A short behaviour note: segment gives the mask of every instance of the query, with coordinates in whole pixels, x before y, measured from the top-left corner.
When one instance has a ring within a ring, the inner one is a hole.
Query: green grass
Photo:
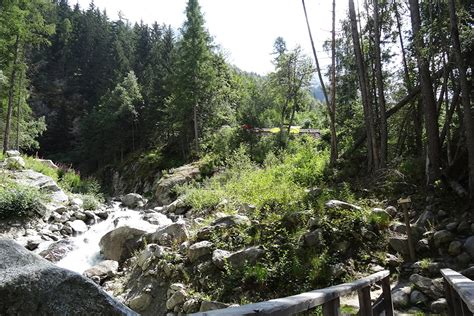
[[[33,157],[26,156],[22,156],[25,161],[27,169],[31,169],[35,171],[43,174],[50,177],[55,181],[57,182],[59,179],[59,169],[54,168],[50,167],[39,161]]]

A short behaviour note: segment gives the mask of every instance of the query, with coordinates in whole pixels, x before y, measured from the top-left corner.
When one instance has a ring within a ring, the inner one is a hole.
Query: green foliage
[[[29,156],[23,156],[24,161],[25,159],[26,167],[27,169],[31,169],[35,171],[43,174],[50,177],[55,181],[59,181],[59,176],[60,170],[49,166],[45,164],[33,157]]]
[[[65,169],[67,170],[60,169],[59,174],[59,179],[58,183],[60,187],[69,192],[74,193],[95,195],[99,195],[101,191],[100,183],[94,178],[90,177],[82,179],[79,173],[72,169]]]
[[[0,184],[0,219],[5,219],[29,217],[37,215],[37,212],[41,206],[41,202],[45,200],[44,195],[34,188],[27,186],[20,185],[6,179],[6,177],[2,177],[2,184]]]
[[[103,196],[99,194],[95,194],[89,193],[91,194],[85,194],[81,195],[81,199],[83,200],[83,206],[84,210],[96,210],[100,205],[100,204],[104,202]]]

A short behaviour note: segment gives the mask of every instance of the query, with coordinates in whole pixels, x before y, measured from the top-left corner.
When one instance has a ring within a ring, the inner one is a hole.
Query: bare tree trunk
[[[312,47],[313,54],[315,59],[316,67],[320,83],[322,88],[326,103],[329,107],[329,100],[326,88],[323,79],[320,66],[315,47],[309,22],[306,8],[304,0],[302,0],[303,7],[307,26],[308,31]]]
[[[400,14],[398,10],[398,5],[397,1],[399,0],[394,0],[393,5],[394,3],[394,8],[397,26],[402,56],[403,66],[404,67],[405,83],[408,91],[412,90],[412,85],[406,56],[405,47],[403,39],[402,31],[401,27]]]
[[[411,21],[413,34],[415,51],[417,59],[423,103],[423,108],[427,138],[427,152],[429,160],[429,164],[427,170],[427,184],[432,185],[440,176],[440,153],[439,132],[437,111],[435,98],[432,85],[432,79],[430,73],[428,60],[424,55],[423,57],[422,48],[424,47],[423,34],[421,34],[421,24],[418,0],[409,0]]]
[[[353,0],[349,0],[349,10],[354,51],[358,70],[359,84],[361,92],[363,106],[367,137],[368,161],[368,170],[371,171],[377,168],[379,164],[378,162],[377,155],[374,124],[371,102],[370,101],[366,69],[362,54],[359,38],[359,34],[357,25],[357,21],[354,4]]]
[[[199,154],[199,136],[197,116],[198,116],[197,111],[198,111],[197,108],[198,106],[197,101],[193,106],[193,114],[194,128],[194,132],[195,148],[196,154]]]
[[[381,57],[380,38],[380,30],[381,26],[380,20],[378,0],[374,0],[374,18],[375,40],[375,59],[376,77],[378,96],[378,101],[380,113],[379,115],[380,123],[380,165],[382,168],[386,167],[388,150],[387,148],[388,144],[388,133],[386,115],[386,102],[384,92],[384,85],[383,78]]]
[[[20,78],[19,82],[18,91],[17,110],[17,117],[16,136],[16,150],[19,151],[20,145],[20,126],[21,112],[20,114],[21,102],[22,94],[21,92],[23,80],[23,73],[24,72],[20,73]]]
[[[328,114],[330,121],[331,143],[331,155],[330,159],[331,165],[334,165],[338,157],[337,140],[336,128],[335,115],[336,110],[335,91],[335,0],[333,0],[333,24],[332,47],[332,72],[331,79],[332,83],[331,96],[331,102],[330,104],[328,95],[323,79],[320,66],[315,47],[309,22],[306,8],[304,0],[302,0],[303,7],[308,31],[311,43],[317,71],[322,90],[325,98]]]
[[[461,97],[464,113],[464,127],[466,139],[466,145],[468,152],[469,178],[469,196],[471,201],[474,201],[474,125],[472,115],[470,100],[470,87],[468,82],[466,73],[467,69],[463,59],[459,37],[458,25],[455,2],[454,0],[450,0],[448,1],[450,16],[451,36],[455,58],[459,73],[461,89]]]
[[[332,9],[332,38],[331,49],[332,53],[331,60],[332,58],[331,69],[331,104],[329,113],[330,117],[331,143],[331,156],[330,161],[333,166],[338,158],[338,149],[335,118],[336,116],[336,48],[335,25],[336,16],[335,12],[336,0],[333,0]]]
[[[11,120],[13,107],[15,84],[19,59],[19,48],[20,38],[17,34],[15,44],[15,50],[14,63],[13,61],[11,76],[10,81],[10,85],[8,97],[8,107],[4,133],[3,151],[4,155],[8,149],[9,150]]]

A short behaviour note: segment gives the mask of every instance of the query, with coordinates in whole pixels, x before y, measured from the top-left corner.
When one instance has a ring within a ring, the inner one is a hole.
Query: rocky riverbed
[[[226,200],[213,210],[198,211],[190,209],[180,197],[174,195],[173,187],[191,180],[199,174],[196,166],[190,165],[174,170],[158,181],[152,203],[135,192],[111,199],[94,210],[85,210],[81,199],[65,194],[51,178],[31,170],[9,171],[16,181],[29,184],[51,194],[50,202],[44,205],[35,220],[12,220],[0,222],[1,237],[12,240],[31,251],[22,250],[9,241],[2,241],[3,255],[10,259],[1,261],[0,269],[6,269],[8,278],[0,277],[0,293],[7,293],[12,306],[11,313],[22,311],[15,299],[19,292],[8,293],[7,288],[13,285],[20,292],[28,282],[33,282],[25,273],[18,273],[14,258],[27,257],[26,267],[42,277],[50,273],[69,276],[81,284],[78,288],[99,293],[91,298],[99,304],[104,299],[112,303],[104,305],[116,314],[133,314],[132,310],[143,315],[164,315],[168,313],[188,313],[224,308],[233,305],[211,300],[211,296],[202,295],[230,271],[256,266],[268,253],[268,248],[258,244],[238,249],[231,247],[232,241],[241,237],[229,233],[251,230],[259,224],[245,215],[254,210],[253,205],[241,205],[236,208],[242,212],[225,212]],[[401,214],[392,206],[385,209],[375,208],[372,213],[389,219],[387,249],[384,260],[370,265],[368,270],[374,272],[388,268],[400,278],[394,281],[392,293],[395,307],[400,311],[446,313],[446,302],[439,270],[445,267],[453,268],[472,279],[474,272],[474,235],[473,213],[453,214],[430,206],[422,212],[410,214],[417,255],[424,259],[413,262],[408,257],[406,226],[401,223]],[[293,246],[308,249],[321,246],[324,231],[314,217],[307,217],[303,212],[282,220],[291,230],[294,226],[303,228],[300,243]],[[353,212],[360,211],[361,207],[341,201],[331,200],[326,203],[325,208]],[[330,272],[335,278],[349,269],[340,263],[330,266]],[[46,281],[36,278],[40,285],[32,288],[32,295],[40,295]],[[335,243],[341,253],[350,252],[350,242]],[[354,232],[361,238],[371,238],[376,232],[376,226],[373,231]],[[234,290],[236,301],[243,289],[237,285]],[[215,238],[227,234],[232,236],[223,242]],[[345,304],[352,305],[354,300],[348,299]],[[60,286],[53,282],[51,286]]]

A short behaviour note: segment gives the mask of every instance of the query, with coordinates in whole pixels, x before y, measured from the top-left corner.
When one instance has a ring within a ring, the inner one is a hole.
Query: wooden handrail
[[[451,315],[469,315],[470,311],[470,315],[474,314],[474,281],[468,278],[453,270],[449,269],[442,269],[441,272],[444,278],[445,282],[446,297],[447,299],[450,312],[448,313]]]
[[[387,316],[393,315],[393,310],[390,291],[389,271],[384,270],[352,282],[337,285],[291,296],[277,299],[235,307],[192,314],[201,316],[208,315],[291,315],[309,310],[321,305],[323,305],[323,311],[324,315],[339,315],[339,298],[355,291],[359,291],[359,298],[361,305],[364,305],[364,310],[372,310],[370,299],[370,286],[378,282],[382,282],[382,287],[384,291],[382,299],[384,303]]]

